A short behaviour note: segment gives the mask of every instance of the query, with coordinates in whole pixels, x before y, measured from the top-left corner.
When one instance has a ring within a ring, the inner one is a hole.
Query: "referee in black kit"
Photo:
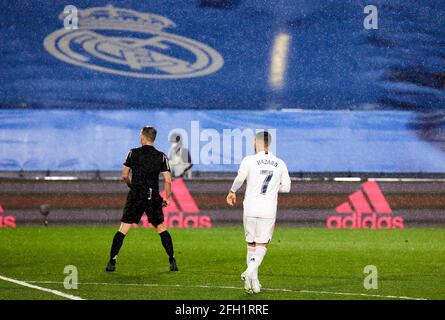
[[[115,235],[113,239],[110,255],[110,259],[106,268],[106,272],[113,272],[116,268],[116,259],[125,237],[129,231],[133,223],[139,223],[142,216],[145,212],[149,221],[156,229],[161,239],[161,241],[169,257],[170,271],[178,271],[174,255],[172,239],[164,224],[164,217],[162,208],[168,204],[168,200],[171,195],[171,178],[167,155],[154,148],[153,144],[155,140],[157,132],[155,128],[147,126],[141,129],[140,137],[141,147],[137,148],[131,149],[124,164],[122,179],[127,184],[130,189],[124,209],[119,230]],[[164,178],[165,200],[159,195],[159,176],[161,172]],[[131,170],[132,175],[131,180],[129,175]]]

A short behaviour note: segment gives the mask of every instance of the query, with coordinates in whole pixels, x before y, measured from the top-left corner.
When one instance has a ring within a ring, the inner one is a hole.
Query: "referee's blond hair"
[[[153,127],[149,126],[146,126],[141,129],[141,134],[148,140],[152,142],[154,142],[156,138],[157,134],[157,130]]]

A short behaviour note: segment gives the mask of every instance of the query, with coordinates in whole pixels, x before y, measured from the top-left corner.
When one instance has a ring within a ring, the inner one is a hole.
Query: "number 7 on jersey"
[[[261,194],[266,194],[268,186],[271,180],[273,175],[273,171],[269,170],[261,170],[261,172],[259,172],[263,175],[267,175],[266,176],[262,185],[261,192]]]

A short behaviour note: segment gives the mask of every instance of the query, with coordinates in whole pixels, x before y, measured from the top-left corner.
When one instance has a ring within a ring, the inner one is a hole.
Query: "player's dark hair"
[[[142,128],[141,133],[145,138],[152,142],[154,142],[156,138],[157,132],[157,131],[154,127],[148,126],[146,126]]]
[[[267,147],[271,144],[272,140],[272,137],[270,133],[266,131],[264,131],[256,133],[255,138],[258,142],[259,141],[263,142],[265,147]]]

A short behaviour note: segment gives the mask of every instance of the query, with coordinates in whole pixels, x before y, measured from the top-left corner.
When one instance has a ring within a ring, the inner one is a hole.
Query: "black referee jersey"
[[[159,191],[159,176],[161,172],[171,171],[170,170],[167,156],[162,152],[159,151],[154,147],[150,145],[145,145],[138,148],[131,149],[124,163],[125,166],[131,168],[132,175],[131,182],[131,189],[140,190],[147,190],[151,188],[154,191]]]
[[[163,208],[163,200],[159,193],[159,174],[170,170],[167,156],[150,145],[144,145],[144,146],[130,150],[124,165],[131,168],[132,174],[130,189],[128,193],[126,203],[124,207],[121,222],[132,224],[138,224],[143,214],[146,213],[149,222],[156,226],[164,222]]]

